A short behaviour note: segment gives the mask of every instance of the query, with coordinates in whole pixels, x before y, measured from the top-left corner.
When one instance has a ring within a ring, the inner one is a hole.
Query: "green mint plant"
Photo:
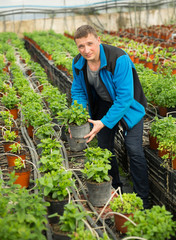
[[[77,101],[75,100],[73,105],[70,106],[70,108],[68,108],[62,111],[63,112],[58,112],[58,114],[57,118],[62,124],[68,126],[66,125],[74,124],[80,126],[86,123],[90,117],[90,116],[88,112],[85,108],[83,108],[82,104],[77,103]]]
[[[18,153],[19,154],[22,149],[22,145],[21,144],[17,142],[18,143],[15,143],[11,145],[10,146],[11,150],[10,148],[10,152],[14,153]]]
[[[61,154],[60,150],[53,150],[50,154],[42,156],[41,157],[39,162],[40,166],[39,171],[44,173],[45,171],[45,173],[53,170],[57,170],[60,169],[63,161],[63,158]]]
[[[6,107],[6,108],[11,109],[15,108],[18,104],[20,100],[19,99],[16,94],[16,93],[15,89],[11,88],[10,88],[7,94],[8,95],[3,95],[3,97],[1,99],[2,104]]]
[[[0,115],[2,118],[4,122],[5,127],[8,129],[10,129],[13,125],[14,124],[13,119],[13,115],[8,111],[0,111]]]
[[[151,123],[149,132],[153,137],[157,137],[157,138],[159,141],[164,138],[173,130],[174,130],[176,121],[175,118],[174,119],[171,115],[170,116],[160,119],[156,116],[157,117],[155,117],[153,122]]]
[[[85,220],[88,215],[88,213],[84,211],[81,205],[71,202],[64,206],[64,211],[63,216],[60,216],[59,222],[60,230],[62,231],[71,233],[76,231],[78,227],[78,229],[84,229],[84,224],[83,220]]]
[[[85,150],[84,150],[86,158],[86,162],[83,170],[80,171],[86,176],[86,179],[100,183],[100,182],[109,181],[110,179],[108,172],[111,168],[110,161],[111,156],[112,158],[112,153],[107,149],[102,149],[99,147],[94,148],[92,147],[93,148],[88,148]]]
[[[90,147],[82,151],[86,152],[85,153],[86,160],[92,162],[97,159],[101,159],[99,160],[103,159],[103,161],[109,163],[110,158],[113,156],[111,151],[110,151],[107,149],[103,149],[99,147]]]
[[[110,203],[110,208],[111,208],[113,212],[118,212],[124,214],[128,214],[133,213],[138,210],[142,210],[143,208],[143,202],[141,198],[136,195],[136,193],[123,193],[122,196],[122,200],[120,196],[117,197],[112,199]]]
[[[14,164],[15,164],[14,169],[17,170],[22,170],[20,169],[25,168],[25,165],[23,161],[20,157],[19,157],[15,159]]]
[[[110,176],[109,178],[108,172],[111,168],[111,167],[110,163],[107,163],[107,161],[97,159],[92,162],[87,161],[85,165],[83,170],[80,171],[86,176],[86,179],[100,183],[106,181],[110,181]]]
[[[53,170],[50,172],[45,173],[41,178],[37,179],[37,182],[39,186],[39,189],[43,190],[44,197],[45,196],[47,196],[52,198],[53,199],[63,200],[64,199],[68,196],[68,191],[67,191],[69,187],[74,186],[74,180],[70,177],[72,177],[72,172],[70,171],[66,171],[66,169],[62,168],[60,168],[55,171]]]
[[[17,135],[15,131],[6,130],[4,133],[3,138],[4,140],[9,141],[14,141],[17,137]]]
[[[71,239],[72,240],[97,240],[97,237],[91,233],[92,232],[87,229],[79,228],[78,229],[77,227],[76,232],[74,232],[71,234],[69,234],[69,236]],[[105,232],[103,235],[103,237],[98,238],[101,240],[109,240],[109,238]]]
[[[55,150],[59,150],[61,148],[61,144],[55,139],[49,138],[44,138],[46,139],[41,139],[41,143],[37,145],[37,148],[42,148],[42,156],[49,155],[50,155],[51,152]]]
[[[165,206],[154,206],[150,209],[146,209],[145,211],[137,211],[133,213],[133,217],[129,217],[138,225],[134,226],[130,221],[127,221],[124,225],[128,227],[127,236],[135,236],[142,237],[148,240],[158,239],[157,240],[169,239],[172,237],[170,236],[175,236],[176,228],[176,222],[172,219],[173,217],[171,213],[165,209]]]
[[[54,128],[54,124],[50,123],[45,123],[47,124],[42,125],[36,130],[35,135],[40,139],[42,139],[54,136],[55,130],[54,132],[53,126]]]
[[[43,233],[46,229],[45,225],[47,222],[45,215],[47,215],[47,211],[46,207],[50,204],[43,201],[43,198],[39,195],[35,193],[29,192],[26,188],[22,188],[18,185],[13,184],[15,176],[15,172],[14,171],[8,175],[10,180],[5,182],[0,178],[0,207],[1,205],[0,212],[0,239],[8,240],[13,239],[20,239],[27,240],[32,239],[43,240],[47,240]]]

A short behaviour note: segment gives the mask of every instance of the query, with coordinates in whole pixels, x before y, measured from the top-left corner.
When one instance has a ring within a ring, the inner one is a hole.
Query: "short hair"
[[[88,25],[83,25],[79,27],[74,34],[74,41],[79,38],[86,37],[89,35],[87,34],[92,34],[97,38],[98,36],[96,31],[92,26]]]

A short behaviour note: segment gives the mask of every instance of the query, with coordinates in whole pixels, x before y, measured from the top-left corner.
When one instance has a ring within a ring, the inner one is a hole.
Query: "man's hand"
[[[68,132],[70,136],[71,140],[72,138],[72,137],[71,133],[70,128],[68,128]]]
[[[96,135],[105,125],[99,120],[94,120],[88,119],[88,122],[93,124],[93,127],[90,133],[83,137],[85,138],[89,138],[87,142],[87,143],[91,141]]]

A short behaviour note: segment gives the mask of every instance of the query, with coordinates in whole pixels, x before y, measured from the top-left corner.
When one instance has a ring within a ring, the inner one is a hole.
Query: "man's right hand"
[[[91,141],[96,135],[105,125],[99,120],[94,120],[88,119],[88,122],[93,124],[93,127],[89,134],[88,133],[85,137],[84,135],[84,138],[89,138],[87,142],[87,143]]]

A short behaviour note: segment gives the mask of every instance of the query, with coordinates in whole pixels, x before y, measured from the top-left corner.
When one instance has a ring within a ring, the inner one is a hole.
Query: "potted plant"
[[[28,97],[23,96],[24,98],[22,101],[21,110],[24,117],[23,121],[25,126],[27,127],[27,130],[30,137],[33,137],[34,126],[33,125],[36,120],[37,119],[39,115],[38,113],[42,111],[43,108],[40,102],[35,96],[35,94],[30,97],[26,96]],[[27,101],[26,99],[27,97]]]
[[[5,93],[1,99],[2,104],[8,109],[13,116],[14,119],[17,119],[18,115],[18,107],[19,99],[16,94],[16,91],[11,87],[6,95]]]
[[[41,143],[38,144],[37,147],[39,150],[41,147],[41,155],[43,156],[50,155],[53,151],[58,150],[60,150],[61,146],[61,143],[59,141],[58,142],[56,138],[52,139],[53,138],[43,138],[45,139],[41,139]]]
[[[39,166],[39,171],[42,173],[46,173],[51,171],[54,170],[56,171],[57,170],[62,166],[63,162],[63,158],[61,154],[60,150],[56,150],[52,151],[50,154],[43,156],[41,156],[39,162],[38,161],[40,168]]]
[[[176,170],[176,124],[174,124],[173,127],[169,133],[165,136],[160,138],[158,149],[158,154],[163,160],[162,166],[169,168],[171,167],[172,169]]]
[[[148,240],[158,239],[157,240],[169,239],[173,236],[174,237],[175,236],[176,228],[176,223],[173,219],[173,217],[171,213],[165,209],[165,206],[154,206],[150,209],[146,209],[145,211],[138,211],[134,212],[133,217],[129,217],[136,223],[137,223],[135,227],[130,221],[129,221],[125,223],[125,226],[128,227],[128,232],[127,230],[126,234],[128,237],[132,236],[136,236],[144,238]]]
[[[149,57],[147,57],[146,60],[145,67],[148,67],[149,69],[153,69],[153,62],[151,58]]]
[[[138,210],[142,210],[143,208],[143,202],[141,198],[136,195],[136,193],[123,193],[123,194],[118,196],[118,197],[113,198],[110,203],[110,208],[111,208],[113,212],[123,214],[121,215],[114,214],[116,229],[121,232],[126,234],[127,228],[128,227],[124,227],[124,223],[128,220],[125,217],[129,217],[131,214],[133,217],[134,212]],[[124,217],[122,215],[126,216]]]
[[[18,143],[12,143],[14,144],[10,145],[10,149],[11,147],[10,151],[7,152],[6,155],[8,163],[8,165],[9,167],[14,166],[15,166],[15,161],[17,158],[21,158],[21,160],[25,160],[26,158],[26,154],[27,154],[26,152],[20,143],[16,142]]]
[[[151,149],[156,150],[157,150],[158,146],[158,141],[157,136],[162,135],[162,132],[160,131],[162,127],[162,125],[161,125],[158,117],[155,117],[153,122],[151,123],[149,133],[148,131],[149,135],[149,144]]]
[[[69,234],[70,234],[77,231],[77,229],[84,229],[84,221],[86,220],[86,216],[88,216],[88,213],[84,211],[81,205],[74,203],[71,200],[71,202],[65,205],[64,208],[63,216],[60,216],[59,220],[59,224],[53,226],[53,232],[54,238],[55,240],[66,239],[64,240],[70,239]]]
[[[15,171],[15,175],[19,177],[15,180],[14,184],[18,184],[21,185],[21,188],[26,187],[24,188],[28,188],[29,187],[29,183],[30,177],[31,168],[29,164],[25,164],[23,160],[20,157],[16,158],[14,162],[14,166],[9,167],[9,172]]]
[[[156,94],[154,97],[154,101],[155,103],[158,107],[159,115],[165,117],[168,111],[168,109],[176,107],[176,93],[175,84],[174,75],[172,75],[166,71],[165,72],[167,75],[162,74],[158,74],[158,78],[153,85],[153,89],[155,90]],[[167,78],[167,81],[164,80]]]
[[[10,146],[15,142],[17,143],[18,142],[19,144],[20,140],[18,136],[15,131],[6,130],[3,134],[3,139],[6,141],[3,141],[3,143],[4,151],[6,152],[11,150]]]
[[[89,200],[92,204],[94,206],[102,206],[106,204],[106,203],[109,199],[111,195],[111,184],[112,180],[108,173],[111,168],[110,161],[112,154],[108,149],[102,149],[99,147],[95,148],[91,148],[85,149],[86,162],[84,166],[84,169],[80,171],[84,174],[84,175],[86,179],[86,183],[88,190],[88,194]]]
[[[60,168],[56,170],[50,170],[52,171],[45,173],[41,178],[37,179],[38,187],[43,190],[43,194],[45,198],[45,200],[49,202],[50,206],[48,208],[48,214],[50,215],[56,213],[57,213],[62,216],[64,208],[64,205],[68,203],[69,199],[68,196],[71,191],[70,187],[75,185],[74,184],[74,180],[70,177],[72,177],[72,172],[67,170],[60,166]],[[59,218],[58,217],[54,217],[49,219],[50,223],[54,223],[58,222]]]
[[[2,125],[4,125],[5,129],[12,130],[12,126],[13,128],[15,124],[14,118],[13,120],[13,115],[8,111],[0,111],[0,115],[2,118]]]
[[[54,128],[53,130],[54,124],[49,122],[40,126],[36,129],[35,128],[34,135],[34,140],[36,135],[36,137],[37,137],[39,141],[42,139],[48,138],[52,138],[55,134]]]
[[[58,112],[58,116],[57,118],[61,121],[63,125],[68,126],[69,126],[72,137],[77,139],[78,138],[82,138],[87,134],[90,132],[90,126],[88,122],[88,120],[90,117],[88,111],[84,108],[83,108],[82,104],[78,104],[76,100],[75,100],[73,105],[71,105],[71,107],[66,109],[61,112]]]
[[[160,141],[161,140],[168,136],[170,136],[171,130],[172,132],[175,128],[175,118],[173,118],[170,114],[170,116],[160,119],[157,117],[155,117],[153,122],[151,123],[149,132],[149,136],[150,146],[151,148],[156,150],[158,148],[158,144]]]
[[[47,222],[45,215],[47,214],[46,207],[49,203],[44,202],[42,197],[39,194],[31,192],[24,188],[20,188],[20,186],[13,184],[15,176],[15,172],[11,172],[13,173],[9,174],[9,181],[4,181],[0,178],[0,194],[1,192],[0,203],[1,208],[0,215],[0,239],[20,239],[27,240],[31,239],[46,240],[44,233],[47,230],[45,225]]]

